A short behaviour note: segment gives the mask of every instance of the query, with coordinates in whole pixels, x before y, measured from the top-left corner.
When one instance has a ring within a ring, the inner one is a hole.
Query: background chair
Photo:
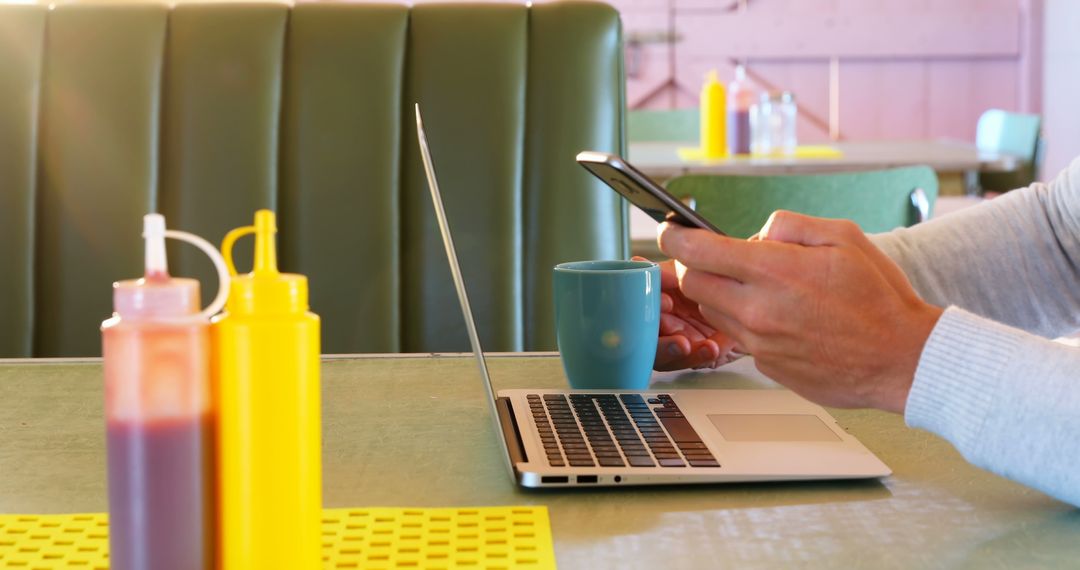
[[[630,110],[627,115],[627,133],[629,142],[683,142],[692,143],[698,141],[700,135],[699,110],[695,108],[689,109],[663,110]]]
[[[620,21],[615,9],[601,3],[437,3],[414,6],[368,3],[181,3],[174,6],[141,0],[115,4],[0,5],[0,235],[0,357],[99,355],[99,323],[111,313],[110,283],[142,273],[141,215],[154,210],[165,214],[170,225],[219,242],[228,229],[250,223],[257,207],[278,211],[280,267],[310,276],[312,309],[323,317],[323,350],[328,353],[469,350],[420,164],[411,105],[419,101],[486,350],[554,349],[551,266],[563,261],[627,256],[626,206],[572,160],[582,148],[622,153],[624,104]],[[171,270],[216,287],[213,271],[198,252],[181,248],[170,251]]]
[[[929,218],[938,193],[938,183],[934,170],[924,166],[918,166],[876,171],[787,176],[723,176],[699,175],[678,177],[667,183],[667,189],[675,196],[685,200],[692,199],[696,210],[729,235],[745,239],[759,231],[773,211],[783,209],[821,217],[851,219],[867,232],[881,232],[904,226],[909,226]]]
[[[1044,144],[1040,134],[1041,120],[1040,115],[1013,113],[992,108],[982,114],[977,124],[976,145],[980,151],[1013,155],[1020,158],[1021,162],[1020,168],[1012,172],[982,172],[978,173],[976,193],[991,191],[1002,192],[1028,186],[1038,178],[1044,150]]]

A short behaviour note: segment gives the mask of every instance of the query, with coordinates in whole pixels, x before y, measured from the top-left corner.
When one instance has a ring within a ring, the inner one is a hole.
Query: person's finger
[[[700,368],[710,364],[719,358],[720,354],[720,350],[717,344],[711,340],[705,339],[700,342],[692,344],[692,352],[686,356],[683,363],[685,368]]]
[[[670,290],[678,288],[678,282],[675,270],[674,261],[668,260],[659,264],[661,271],[661,290]]]
[[[677,315],[706,338],[710,337],[716,333],[716,329],[707,323],[701,315],[699,311],[695,305],[694,314],[682,315]]]
[[[733,350],[742,355],[750,354],[749,346],[753,341],[753,336],[743,325],[729,315],[706,306],[702,306],[701,311],[705,319],[716,328],[719,334],[729,340],[728,351]]]
[[[695,350],[700,350],[702,344],[708,351],[694,356],[694,364],[719,363],[730,350],[733,341],[708,324],[695,306],[694,310],[695,316],[661,316],[661,335],[684,335]],[[713,351],[711,344],[704,341],[710,341],[718,347]]]
[[[862,232],[858,225],[849,220],[829,219],[808,216],[794,212],[779,210],[772,213],[759,234],[762,240],[778,241],[809,246],[821,246],[842,245],[862,236]]]
[[[742,282],[753,280],[761,276],[775,273],[775,268],[790,265],[798,256],[799,250],[788,244],[763,240],[755,242],[732,238],[704,230],[681,227],[675,224],[664,223],[660,235],[661,249],[676,261],[675,267],[678,273],[679,264],[729,277]]]
[[[684,337],[680,335],[675,335],[671,336],[659,336],[656,357],[653,368],[656,370],[675,370],[684,368],[680,365],[690,353],[692,349],[690,342]]]
[[[691,343],[684,337],[676,335],[670,336],[661,336],[658,341],[658,348],[654,365],[655,370],[680,370],[692,368],[698,368],[716,361],[720,358],[720,348],[716,343],[708,339],[696,344]]]
[[[670,259],[660,262],[655,262],[642,256],[632,256],[630,261],[649,262],[655,263],[660,268],[661,280],[661,290],[668,290],[678,288],[677,279],[675,275],[673,263]]]
[[[707,337],[718,346],[717,358],[710,362],[704,363],[698,368],[714,368],[734,361],[746,355],[737,342],[721,332],[717,331]]]
[[[673,335],[679,335],[685,337],[692,343],[701,342],[707,338],[707,334],[692,325],[682,318],[671,314],[661,314],[660,325],[660,335],[664,336]]]
[[[711,340],[706,340],[694,346],[693,351],[686,359],[687,368],[698,369],[709,367],[714,367],[714,363],[721,357],[721,351],[718,345]]]
[[[672,313],[675,309],[675,303],[672,297],[667,293],[661,292],[661,313]]]
[[[658,347],[653,369],[661,371],[712,368],[731,362],[745,355],[736,342],[720,333],[716,333],[711,337],[703,339],[695,343],[680,335],[666,335],[662,333],[658,340]]]
[[[714,339],[720,349],[721,357],[714,363],[714,367],[732,362],[747,355],[747,351],[740,346],[736,341],[720,333]]]
[[[689,268],[679,265],[680,289],[685,297],[701,305],[707,305],[737,318],[747,306],[756,301],[750,291],[752,286],[721,275],[717,275],[709,272]]]

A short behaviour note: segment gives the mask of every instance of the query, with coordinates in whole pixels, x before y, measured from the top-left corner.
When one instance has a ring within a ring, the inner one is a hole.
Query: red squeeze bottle
[[[168,276],[163,238],[173,237],[193,243],[211,255],[219,269],[222,293],[228,292],[228,277],[219,253],[210,244],[188,233],[165,230],[164,218],[157,214],[145,216],[146,269],[144,278],[114,283],[114,316],[102,323],[108,467],[110,566],[113,570],[185,570],[212,569],[215,560],[214,433],[214,406],[210,381],[209,317],[223,306],[224,293],[204,311],[199,310],[199,282]]]
[[[747,80],[746,73],[744,66],[738,65],[735,71],[735,78],[728,88],[728,114],[727,135],[729,151],[733,154],[751,154],[751,131],[750,110],[756,98],[756,94]]]

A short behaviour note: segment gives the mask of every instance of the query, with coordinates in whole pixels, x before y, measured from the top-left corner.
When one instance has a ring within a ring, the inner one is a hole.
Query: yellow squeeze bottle
[[[255,225],[230,231],[221,245],[232,280],[225,312],[213,321],[211,329],[220,406],[218,460],[221,570],[321,569],[321,463],[319,354],[320,350],[320,317],[308,311],[307,279],[303,275],[279,273],[276,262],[274,213],[266,209],[255,213]],[[254,271],[237,276],[231,254],[235,240],[252,232],[255,236]]]
[[[715,69],[707,75],[700,94],[700,141],[702,154],[706,158],[721,158],[727,156],[728,152],[727,141],[727,120],[725,87],[719,80]]]

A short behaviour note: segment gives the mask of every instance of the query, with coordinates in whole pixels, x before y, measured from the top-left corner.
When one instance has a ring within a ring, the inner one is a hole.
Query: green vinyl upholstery
[[[922,215],[913,203],[912,195],[925,196],[926,216],[930,215],[938,193],[938,180],[933,170],[925,165],[874,171],[803,175],[740,176],[695,175],[678,177],[668,182],[667,191],[684,200],[693,199],[695,210],[723,231],[735,237],[746,238],[758,232],[773,212],[782,209],[819,217],[851,219],[867,233],[883,232],[917,223]]]
[[[37,111],[40,97],[46,11],[36,6],[9,5],[0,7],[0,125],[0,314],[6,322],[0,330],[0,356],[29,356],[32,352],[32,337],[35,318],[34,305],[35,188],[37,184],[37,170],[39,134]]]
[[[323,317],[324,353],[469,350],[416,147],[412,103],[420,102],[441,186],[485,349],[499,351],[554,349],[550,267],[569,260],[625,257],[628,252],[625,204],[573,162],[583,148],[622,153],[624,96],[619,14],[599,2],[394,4],[388,3],[165,3],[141,1],[0,6],[0,268],[0,312],[8,322],[0,331],[0,357],[99,355],[99,323],[111,313],[111,282],[141,274],[141,215],[159,210],[174,228],[192,231],[218,244],[228,229],[251,223],[254,209],[268,207],[278,211],[280,266],[310,277],[312,309]],[[206,299],[217,285],[210,263],[194,248],[170,246],[170,270],[202,280]],[[250,264],[249,241],[237,246],[237,266]]]
[[[676,142],[692,144],[698,143],[700,139],[700,111],[696,107],[687,109],[659,110],[629,110],[627,116],[627,137],[630,142]]]

